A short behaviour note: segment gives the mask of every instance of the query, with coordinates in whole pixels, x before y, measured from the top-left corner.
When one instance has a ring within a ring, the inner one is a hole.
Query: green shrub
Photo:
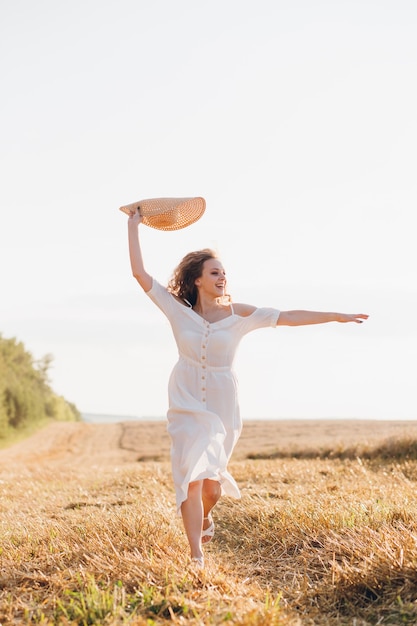
[[[47,418],[61,420],[80,420],[81,416],[75,405],[66,401],[63,397],[55,394],[49,385],[48,370],[52,360],[51,355],[47,355],[38,361],[34,360],[32,354],[25,349],[24,344],[13,338],[8,340],[0,335],[0,438],[4,438],[13,429],[20,429]]]

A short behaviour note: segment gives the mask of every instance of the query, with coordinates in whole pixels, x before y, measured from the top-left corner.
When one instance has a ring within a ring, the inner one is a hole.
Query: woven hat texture
[[[190,198],[156,198],[144,200],[120,207],[121,211],[129,215],[132,210],[134,211],[139,208],[143,223],[146,225],[159,230],[172,231],[184,228],[200,219],[205,210],[206,204],[204,198],[200,197],[192,197]]]

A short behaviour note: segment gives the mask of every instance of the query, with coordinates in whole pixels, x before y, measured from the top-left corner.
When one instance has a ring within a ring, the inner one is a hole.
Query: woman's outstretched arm
[[[296,326],[336,322],[345,323],[350,322],[361,323],[369,317],[365,314],[349,314],[330,312],[322,312],[298,310],[294,310],[292,311],[281,311],[278,320],[277,325]]]
[[[133,275],[145,292],[149,291],[152,286],[152,276],[147,273],[144,266],[139,238],[139,225],[142,220],[138,210],[132,208],[128,222],[128,236],[130,261]]]

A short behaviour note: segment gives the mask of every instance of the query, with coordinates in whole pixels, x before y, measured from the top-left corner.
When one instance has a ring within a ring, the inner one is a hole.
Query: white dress
[[[205,479],[211,479],[220,482],[223,494],[240,499],[240,489],[226,468],[242,428],[237,392],[237,382],[233,369],[233,362],[237,347],[244,335],[256,329],[270,326],[275,328],[280,312],[272,308],[258,308],[251,315],[244,317],[235,314],[232,307],[230,316],[213,323],[207,321],[189,307],[184,305],[153,278],[152,288],[147,294],[166,316],[170,322],[179,352],[179,358],[170,376],[168,390],[169,399],[168,430],[171,440],[171,452],[172,470],[176,493],[177,510],[180,511],[181,503],[188,498],[188,486],[190,482]]]

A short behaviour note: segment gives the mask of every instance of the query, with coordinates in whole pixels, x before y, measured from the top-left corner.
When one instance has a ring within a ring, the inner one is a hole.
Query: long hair
[[[168,284],[168,290],[173,294],[188,302],[192,306],[196,305],[198,292],[195,282],[202,274],[204,262],[208,260],[218,258],[213,250],[207,248],[202,250],[189,253],[183,258],[175,270]]]

